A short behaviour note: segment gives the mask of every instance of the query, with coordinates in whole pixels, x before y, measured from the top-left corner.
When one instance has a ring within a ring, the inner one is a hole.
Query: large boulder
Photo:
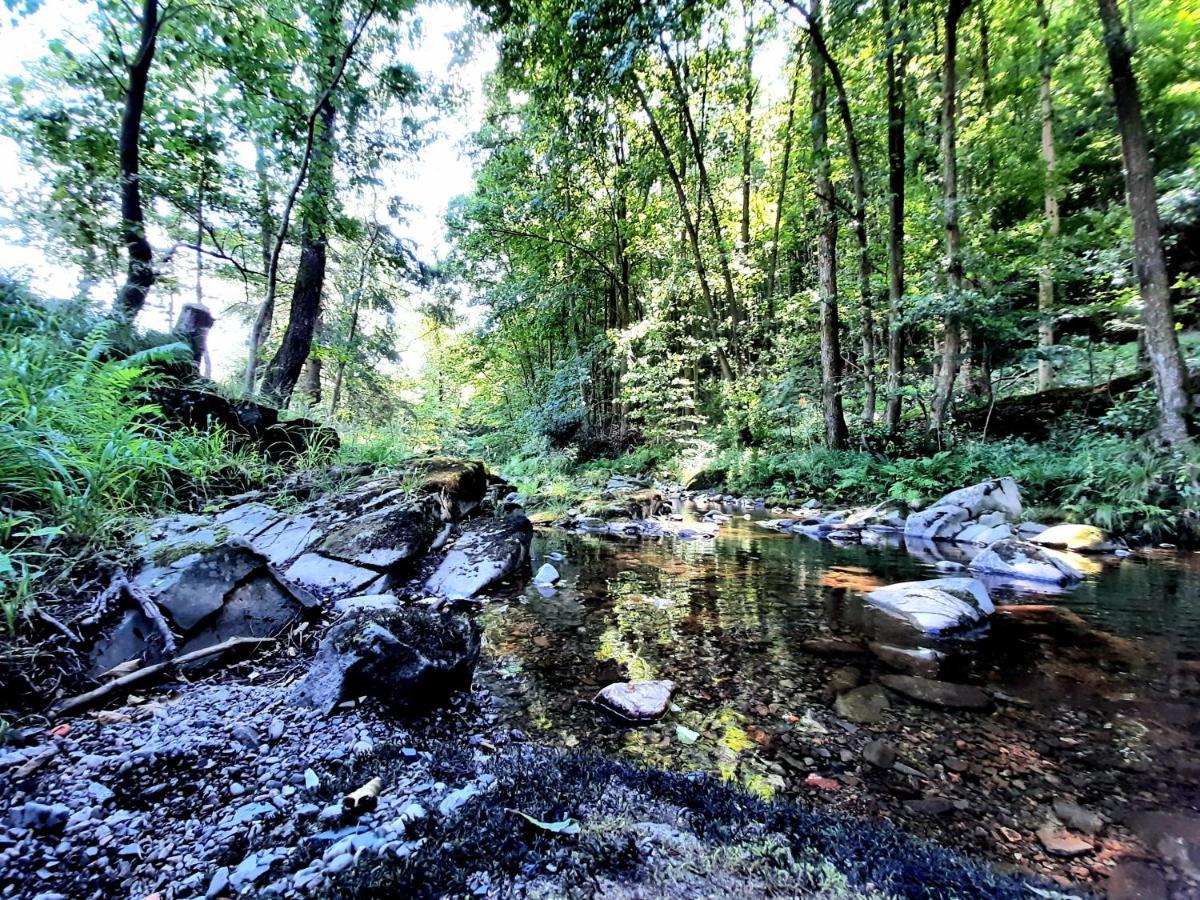
[[[483,501],[488,489],[489,478],[485,465],[480,461],[438,456],[427,456],[408,459],[400,466],[400,476],[411,481],[417,493],[436,496],[443,500],[452,518],[459,519],[476,508]]]
[[[1031,542],[1013,538],[996,541],[980,553],[971,561],[969,568],[974,571],[1016,579],[1061,584],[1071,583],[1082,579],[1084,573],[1073,564],[1066,555],[1045,549]]]
[[[454,691],[468,690],[480,653],[480,628],[466,617],[441,613],[422,607],[405,607],[397,610],[365,611],[350,615],[336,623],[322,642],[308,674],[293,688],[288,700],[292,705],[315,708],[327,715],[344,699],[362,696],[373,697],[394,713],[409,714],[443,704]]]
[[[514,573],[528,562],[533,526],[523,513],[515,512],[502,518],[480,519],[469,523],[425,585],[426,591],[448,597],[471,597],[498,581]]]
[[[942,577],[927,580],[897,583],[874,589],[865,595],[867,602],[877,609],[929,633],[937,633],[961,626],[973,625],[992,613],[995,609],[984,585],[976,579],[967,577]]]
[[[925,634],[936,635],[976,625],[995,610],[985,586],[975,579],[950,577],[924,581],[904,582],[877,589],[866,594],[865,599],[871,606]]]
[[[1031,542],[1039,545],[1060,548],[1081,553],[1110,553],[1117,549],[1106,533],[1098,527],[1078,524],[1059,524],[1045,529],[1030,537]]]
[[[363,515],[349,519],[328,533],[316,548],[324,555],[354,565],[383,570],[394,568],[425,553],[442,527],[438,500],[430,495],[385,505]]]
[[[1001,477],[954,491],[941,498],[937,505],[957,506],[966,510],[969,518],[979,518],[982,514],[994,511],[1003,513],[1009,521],[1018,521],[1022,512],[1019,487],[1011,477]]]
[[[952,540],[962,530],[969,517],[968,511],[959,506],[940,503],[936,505],[910,514],[905,521],[904,534],[906,539],[935,540]]]

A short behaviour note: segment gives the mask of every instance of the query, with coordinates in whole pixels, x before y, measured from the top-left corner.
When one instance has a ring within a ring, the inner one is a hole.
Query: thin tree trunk
[[[140,19],[141,33],[138,51],[128,68],[124,107],[118,141],[120,187],[121,236],[127,252],[126,280],[116,295],[113,312],[120,319],[131,323],[144,306],[148,293],[158,278],[154,268],[153,251],[145,232],[145,222],[140,187],[140,139],[149,72],[154,56],[160,24],[157,0],[144,0]]]
[[[771,251],[769,259],[766,293],[768,323],[772,321],[774,316],[774,300],[779,254],[779,242],[789,176],[794,131],[795,105],[801,74],[801,67],[803,59],[802,44],[796,47],[796,58],[790,88],[778,193],[772,234]]]
[[[823,58],[835,87],[838,109],[845,133],[851,170],[851,180],[854,203],[854,229],[858,252],[858,270],[860,297],[862,312],[862,365],[865,377],[864,406],[862,416],[865,425],[873,423],[876,409],[875,358],[876,353],[874,313],[870,282],[870,263],[866,217],[865,177],[861,157],[861,151],[853,121],[846,88],[839,65],[826,44],[821,26],[815,15],[808,22],[814,46]]]
[[[319,355],[315,354],[310,351],[304,365],[303,376],[303,388],[302,393],[310,408],[315,410],[321,402],[322,394],[321,384],[322,374],[322,361]],[[320,337],[323,331],[323,322],[319,313],[314,332],[314,340]]]
[[[741,151],[742,158],[740,239],[742,252],[747,253],[750,241],[750,209],[752,178],[752,144],[754,87],[752,66],[753,58],[754,28],[747,4],[745,8],[746,28],[744,59],[744,126]]]
[[[262,395],[282,407],[287,405],[309,353],[319,314],[326,267],[328,221],[333,192],[334,128],[336,113],[331,97],[326,96],[319,117],[319,129],[314,143],[311,177],[306,188],[304,207],[308,212],[303,223],[300,260],[290,305],[288,326],[278,350],[266,369],[262,386]]]
[[[1055,275],[1053,259],[1060,234],[1060,218],[1056,179],[1056,156],[1053,126],[1053,104],[1051,79],[1053,62],[1049,40],[1049,18],[1046,0],[1036,0],[1040,29],[1040,95],[1041,117],[1041,150],[1044,163],[1044,205],[1046,222],[1043,249],[1044,260],[1039,275],[1038,309],[1039,313],[1039,347],[1042,352],[1038,362],[1037,391],[1045,391],[1053,385],[1054,371],[1051,359],[1047,355],[1048,349],[1054,345],[1054,334],[1052,313],[1054,302],[1054,283]]]
[[[958,24],[971,0],[949,0],[945,21],[945,40],[943,65],[942,117],[943,190],[944,224],[946,235],[946,272],[948,300],[953,310],[960,301],[963,279],[958,201],[957,140],[957,60]],[[952,398],[960,360],[961,326],[959,313],[952,311],[945,315],[941,371],[932,405],[932,427],[940,438]]]
[[[1159,430],[1164,441],[1173,446],[1189,442],[1186,416],[1189,404],[1187,371],[1183,363],[1175,330],[1169,278],[1162,246],[1154,173],[1129,45],[1117,0],[1098,0],[1109,64],[1123,151],[1127,196],[1133,222],[1135,263],[1143,309],[1143,323],[1159,404]]]
[[[688,242],[691,248],[711,337],[723,380],[733,382],[735,375],[722,345],[717,325],[717,321],[712,292],[699,243],[696,225],[692,218],[685,189],[667,143],[643,89],[640,84],[635,83],[635,89],[640,103],[647,116],[650,128],[677,196]]]
[[[825,60],[821,53],[813,51],[810,55],[810,68],[812,83],[812,109],[811,128],[814,162],[814,185],[818,203],[819,224],[817,245],[820,311],[820,347],[822,390],[822,407],[827,446],[833,450],[846,448],[848,438],[842,403],[837,284],[837,236],[838,226],[835,208],[828,147],[827,98]],[[820,16],[819,0],[815,0],[813,18]]]
[[[889,434],[897,434],[902,408],[902,395],[905,355],[905,330],[903,324],[905,171],[906,167],[904,82],[907,68],[906,29],[906,0],[899,0],[898,21],[893,21],[888,0],[885,0],[884,15],[887,21],[888,35],[887,67],[889,218],[888,247],[889,272],[888,293],[889,302],[888,381],[888,395],[885,418]],[[897,42],[902,48],[897,52]]]

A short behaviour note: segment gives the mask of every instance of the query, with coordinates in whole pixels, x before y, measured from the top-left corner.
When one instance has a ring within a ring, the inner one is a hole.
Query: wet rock
[[[1090,835],[1100,834],[1104,827],[1104,820],[1098,813],[1084,808],[1066,799],[1059,799],[1054,801],[1053,808],[1055,815],[1067,826],[1077,831]]]
[[[557,569],[551,563],[544,563],[538,570],[534,577],[534,581],[539,584],[549,585],[557,582],[561,576]]]
[[[480,655],[480,631],[477,625],[462,616],[446,615],[420,607],[407,607],[391,612],[370,612],[339,620],[322,642],[309,672],[295,687],[288,699],[292,705],[313,707],[327,714],[345,697],[372,696],[395,713],[410,713],[441,704],[454,691],[469,689],[472,675]]]
[[[969,518],[969,513],[960,506],[940,504],[909,515],[904,526],[905,537],[923,540],[948,540],[954,538],[961,530]]]
[[[834,638],[815,638],[803,641],[800,646],[804,651],[823,657],[831,657],[860,655],[864,653],[864,647],[860,644],[850,641]]]
[[[912,676],[887,674],[879,677],[880,682],[889,689],[919,702],[941,707],[969,709],[986,709],[990,704],[990,699],[984,691],[977,687]]]
[[[877,683],[853,689],[837,697],[834,707],[839,716],[857,724],[872,724],[881,720],[884,711],[890,708],[890,702],[886,693]]]
[[[1029,538],[1032,543],[1086,553],[1110,553],[1117,549],[1115,545],[1104,531],[1094,526],[1075,524],[1060,524],[1046,529]]]
[[[338,616],[342,617],[362,612],[389,612],[398,609],[400,605],[398,598],[393,594],[370,594],[338,599],[333,606],[334,613]]]
[[[897,751],[894,745],[884,739],[874,739],[864,746],[863,757],[870,764],[881,769],[891,769],[897,759]]]
[[[829,681],[829,689],[835,696],[846,692],[858,686],[862,680],[862,672],[857,668],[848,666],[837,669],[831,675]]]
[[[866,593],[865,599],[873,607],[923,633],[935,635],[975,625],[995,610],[984,585],[973,578],[941,578],[925,581],[898,583]]]
[[[1061,584],[1077,581],[1083,577],[1082,571],[1074,566],[1065,555],[1049,551],[1031,542],[1011,538],[996,542],[980,553],[971,561],[969,568],[973,571],[1019,579]]]
[[[1048,853],[1054,856],[1062,858],[1072,858],[1092,853],[1095,848],[1091,842],[1069,832],[1049,826],[1044,826],[1037,831],[1039,841]]]
[[[621,682],[611,684],[601,690],[592,701],[605,710],[622,719],[633,722],[649,722],[661,717],[666,710],[675,687],[674,682],[667,680]]]
[[[946,654],[933,648],[915,647],[903,647],[877,642],[871,642],[868,649],[888,667],[909,674],[929,678],[938,678],[946,658]]]
[[[502,518],[492,519],[480,519],[470,523],[425,585],[427,591],[447,597],[471,597],[493,584],[517,571],[528,562],[533,526],[523,513],[515,512]]]
[[[388,504],[367,514],[354,517],[328,533],[318,546],[321,554],[358,566],[364,566],[376,569],[391,569],[424,553],[429,547],[440,530],[442,522],[437,499],[430,496],[406,500],[396,504]]]

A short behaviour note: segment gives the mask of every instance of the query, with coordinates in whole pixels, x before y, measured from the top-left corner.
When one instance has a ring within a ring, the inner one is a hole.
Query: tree
[[[1054,303],[1054,274],[1053,255],[1056,251],[1061,228],[1056,178],[1052,81],[1053,58],[1050,47],[1050,23],[1046,0],[1037,0],[1037,10],[1040,30],[1039,53],[1041,128],[1041,150],[1045,168],[1044,208],[1046,220],[1044,250],[1046,258],[1039,274],[1038,308],[1039,316],[1039,347],[1042,353],[1038,362],[1037,389],[1043,391],[1051,387],[1053,382],[1053,363],[1047,353],[1054,344],[1054,328],[1052,314]]]
[[[1153,163],[1150,156],[1136,77],[1132,65],[1132,53],[1116,0],[1098,0],[1122,145],[1127,199],[1133,222],[1135,265],[1143,308],[1145,342],[1157,391],[1159,412],[1159,433],[1168,444],[1181,445],[1189,441],[1186,417],[1189,405],[1188,380],[1176,335],[1169,277],[1163,250]]]
[[[907,67],[906,0],[899,0],[895,17],[891,13],[890,3],[885,0],[883,10],[887,31],[886,79],[887,85],[888,231],[888,389],[885,419],[889,434],[895,435],[898,429],[902,407],[902,394],[905,359],[905,332],[903,320],[904,276],[904,229],[906,160],[905,141],[905,100],[904,85]]]

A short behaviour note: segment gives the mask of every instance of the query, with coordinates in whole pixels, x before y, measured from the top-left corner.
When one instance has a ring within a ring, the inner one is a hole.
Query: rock
[[[1090,835],[1100,834],[1104,827],[1104,820],[1098,813],[1084,808],[1066,799],[1056,799],[1053,804],[1054,813],[1065,825],[1077,831]]]
[[[394,594],[372,594],[338,599],[332,607],[337,616],[342,617],[362,612],[390,612],[399,608],[400,602]]]
[[[971,561],[969,568],[973,571],[993,574],[1012,578],[1062,584],[1078,581],[1083,577],[1083,573],[1061,554],[1046,550],[1030,542],[1013,538],[996,542],[980,553]]]
[[[904,528],[905,537],[925,540],[948,540],[957,535],[969,518],[969,513],[960,506],[939,504],[918,512],[914,512],[907,517]]]
[[[860,655],[864,653],[864,648],[861,644],[850,641],[834,638],[815,638],[803,641],[800,646],[804,651],[823,657],[831,657]]]
[[[158,565],[142,569],[134,579],[134,583],[148,594],[181,630],[190,631],[201,621],[221,608],[226,594],[256,570],[264,567],[265,559],[244,543],[232,542],[227,544],[189,553],[186,547],[180,550],[181,555],[172,560],[159,557]]]
[[[909,674],[930,678],[938,678],[947,654],[931,648],[911,647],[903,647],[872,641],[868,646],[873,654],[889,667]]]
[[[1062,858],[1073,858],[1093,852],[1095,848],[1092,843],[1066,831],[1048,825],[1038,829],[1037,836],[1039,841],[1050,855]]]
[[[912,676],[887,674],[879,677],[880,682],[886,687],[911,699],[931,705],[942,707],[970,709],[986,709],[990,704],[990,699],[984,691],[977,687]]]
[[[287,579],[310,590],[321,592],[343,593],[360,589],[375,579],[379,577],[379,572],[325,557],[317,553],[305,553],[296,560],[284,574]]]
[[[382,570],[394,568],[425,553],[440,530],[442,521],[437,498],[426,496],[383,506],[364,515],[356,516],[328,533],[317,547],[322,554],[357,566],[364,566]]]
[[[951,800],[939,797],[929,797],[916,800],[908,801],[905,805],[908,810],[915,814],[925,816],[941,816],[950,813],[955,807]]]
[[[838,696],[833,707],[839,716],[857,724],[874,724],[882,718],[882,713],[890,707],[890,702],[885,691],[877,683],[856,688]]]
[[[422,607],[406,607],[392,612],[365,612],[338,621],[323,641],[308,673],[295,687],[288,699],[293,705],[314,707],[327,714],[346,697],[373,696],[395,713],[411,713],[441,704],[453,691],[468,689],[480,652],[480,630],[478,625],[462,616],[442,614]]]
[[[514,573],[528,562],[532,530],[531,522],[523,513],[515,512],[501,518],[475,520],[468,524],[454,545],[425,585],[426,591],[448,597],[471,597],[500,580]]]
[[[301,514],[280,521],[258,534],[248,538],[253,548],[265,556],[272,565],[282,567],[323,538],[324,532],[318,525],[316,519],[308,515]]]
[[[1157,900],[1168,896],[1167,883],[1161,872],[1149,863],[1135,860],[1122,860],[1110,872],[1105,887],[1108,900]]]
[[[675,687],[674,682],[667,680],[620,682],[611,684],[601,690],[592,701],[614,715],[631,722],[644,722],[656,720],[665,712]]]
[[[1060,524],[1046,529],[1029,538],[1032,543],[1084,553],[1110,553],[1117,549],[1115,544],[1110,540],[1105,532],[1095,526],[1075,524]]]
[[[457,521],[481,503],[487,491],[489,477],[483,462],[476,460],[464,460],[441,456],[409,458],[400,468],[400,476],[409,481],[415,481],[417,493],[437,496],[446,502],[452,517]]]
[[[49,804],[35,801],[29,801],[10,810],[8,817],[10,822],[17,827],[32,829],[38,831],[50,831],[58,829],[64,826],[71,814],[70,808],[64,804],[60,803]]]
[[[967,525],[954,536],[953,540],[957,543],[982,543],[982,536],[992,530],[992,526],[985,525],[979,522],[975,522]]]
[[[538,570],[534,577],[534,581],[539,584],[552,584],[558,582],[561,576],[557,569],[549,563],[544,563]]]
[[[1022,522],[1017,525],[1017,532],[1020,537],[1027,538],[1039,534],[1047,530],[1048,526],[1035,522]]]
[[[952,560],[943,559],[938,561],[934,564],[934,568],[939,572],[949,574],[965,571],[965,565],[959,562]]]
[[[829,681],[829,688],[835,696],[846,692],[858,686],[862,680],[862,673],[858,668],[847,666],[835,670],[831,675]]]
[[[863,750],[863,756],[866,761],[877,768],[890,769],[895,764],[897,757],[896,747],[888,741],[881,739],[875,739],[866,744]]]
[[[966,510],[970,518],[977,518],[982,514],[993,511],[1003,513],[1009,521],[1015,521],[1020,518],[1022,510],[1019,488],[1012,477],[1003,477],[956,490],[942,497],[936,504],[961,507]]]
[[[1012,537],[1013,533],[1011,527],[1007,524],[1001,524],[989,528],[981,534],[974,540],[981,545],[989,545],[997,541]]]
[[[867,603],[891,617],[903,622],[922,633],[935,635],[976,625],[995,610],[984,585],[973,578],[941,578],[926,581],[898,583],[869,592],[865,596]]]
[[[228,866],[222,866],[215,871],[210,880],[205,896],[210,900],[224,894],[227,890],[229,886],[229,882],[230,870]]]
[[[1181,868],[1193,878],[1200,878],[1200,816],[1183,812],[1143,811],[1129,816],[1128,823],[1146,846],[1155,849],[1164,860]]]

